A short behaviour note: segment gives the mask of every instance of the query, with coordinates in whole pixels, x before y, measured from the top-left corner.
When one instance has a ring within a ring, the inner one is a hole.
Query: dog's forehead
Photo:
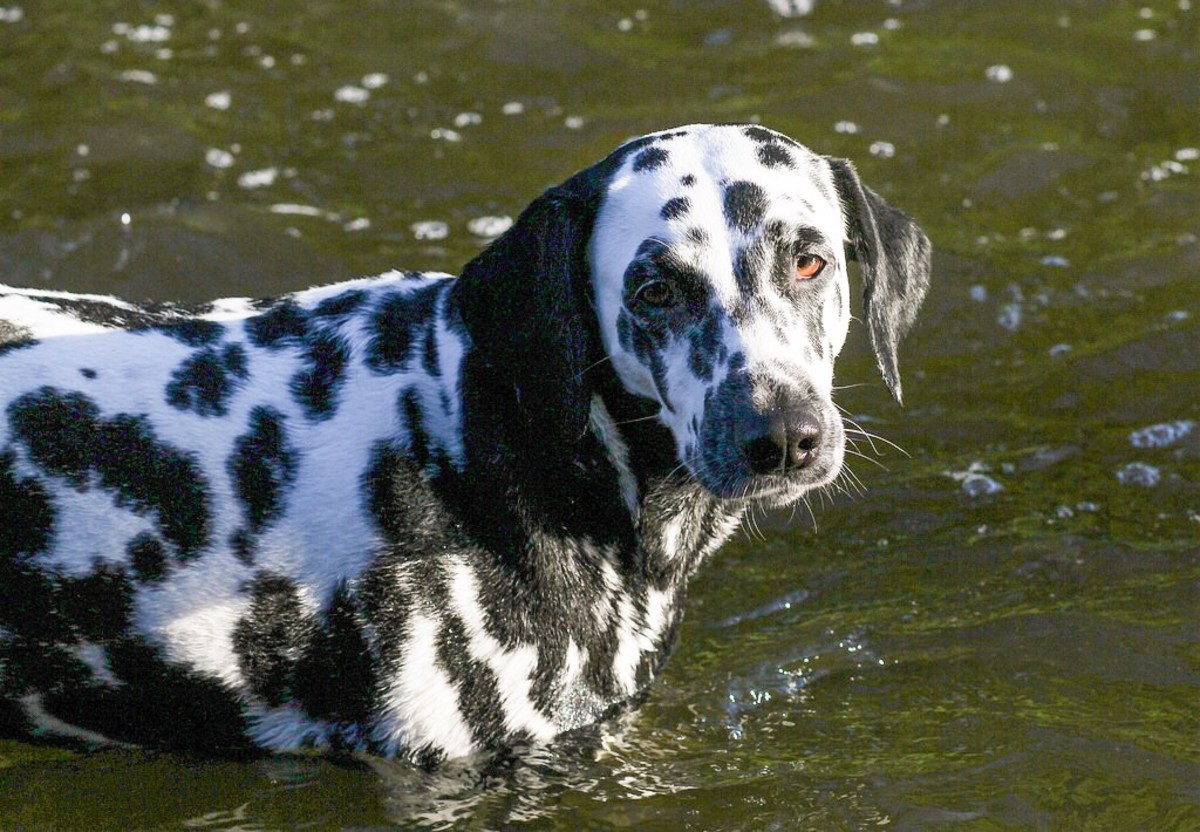
[[[608,179],[596,229],[609,257],[631,259],[640,241],[649,235],[672,240],[699,229],[712,236],[726,230],[730,235],[749,234],[769,219],[815,227],[837,241],[843,234],[842,210],[828,160],[786,137],[765,128],[732,126],[697,126],[644,137],[622,148],[623,159]]]

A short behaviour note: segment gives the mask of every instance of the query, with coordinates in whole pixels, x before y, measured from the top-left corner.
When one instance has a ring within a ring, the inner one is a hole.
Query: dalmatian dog
[[[636,699],[665,661],[679,626],[688,580],[754,506],[785,506],[836,480],[844,457],[844,428],[832,400],[834,364],[850,323],[848,258],[859,261],[867,327],[884,379],[899,400],[898,342],[913,323],[929,282],[930,242],[914,222],[862,184],[849,162],[822,156],[763,126],[693,125],[636,139],[541,196],[458,276],[394,272],[265,300],[227,299],[196,306],[130,303],[106,296],[0,287],[0,731],[9,735],[235,753],[336,750],[403,757],[422,763],[551,738],[610,716]]]

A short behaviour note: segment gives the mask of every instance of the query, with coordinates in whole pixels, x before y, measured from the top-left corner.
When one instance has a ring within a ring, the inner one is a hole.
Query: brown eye
[[[803,255],[798,258],[796,265],[796,277],[801,280],[805,280],[816,277],[822,272],[826,265],[826,261],[815,255]]]
[[[654,280],[644,285],[638,292],[636,297],[638,301],[654,307],[664,307],[673,303],[675,296],[674,289],[664,280]]]

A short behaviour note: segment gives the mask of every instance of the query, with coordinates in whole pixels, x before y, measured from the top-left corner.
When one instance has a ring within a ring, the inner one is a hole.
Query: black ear
[[[890,205],[868,187],[864,186],[850,162],[839,159],[829,159],[846,220],[848,256],[859,261],[864,284],[863,296],[870,337],[883,378],[897,401],[903,401],[898,364],[898,344],[913,324],[929,286],[931,267],[931,244],[921,228],[906,214]]]
[[[454,288],[451,302],[457,307],[471,342],[464,376],[464,393],[470,410],[472,398],[487,397],[479,415],[494,422],[474,425],[497,441],[519,445],[511,450],[547,461],[568,459],[587,427],[592,391],[585,371],[603,357],[592,305],[586,250],[596,212],[596,188],[582,188],[578,177],[547,191],[525,209],[512,227],[465,267]]]

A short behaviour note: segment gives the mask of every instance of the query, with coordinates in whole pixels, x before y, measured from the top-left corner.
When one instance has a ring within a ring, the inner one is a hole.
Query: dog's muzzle
[[[842,458],[843,429],[831,403],[793,391],[755,396],[752,383],[745,374],[737,374],[724,380],[709,399],[701,422],[698,445],[689,466],[705,488],[722,498],[759,498],[782,503],[797,499],[806,491],[830,482],[837,474]],[[770,403],[766,406],[760,403],[764,398]]]

